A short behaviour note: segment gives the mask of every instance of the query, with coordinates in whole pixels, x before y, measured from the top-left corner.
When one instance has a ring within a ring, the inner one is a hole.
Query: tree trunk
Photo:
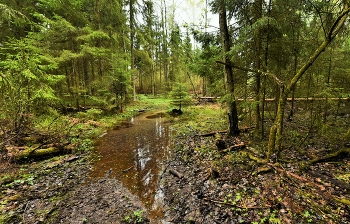
[[[234,86],[233,71],[229,54],[230,48],[231,46],[229,33],[227,24],[226,7],[226,0],[221,0],[219,8],[219,18],[220,32],[222,40],[222,44],[224,57],[224,63],[226,78],[227,91],[229,95],[228,106],[228,110],[229,128],[228,135],[231,136],[239,135],[238,121],[238,117],[236,103],[234,93]]]
[[[129,5],[130,16],[129,20],[130,26],[130,52],[131,68],[132,76],[131,74],[132,79],[133,93],[133,100],[136,101],[136,78],[134,70],[135,65],[134,54],[134,15],[134,10],[133,8],[134,0],[130,0]]]
[[[260,105],[261,98],[260,100],[261,82],[261,74],[257,72],[256,77],[255,98],[256,103],[255,110],[255,136],[259,136],[261,118]],[[261,67],[261,61],[262,41],[262,36],[260,28],[257,32],[255,39],[255,69],[260,71]],[[254,21],[258,21],[262,16],[262,0],[256,0],[254,3],[256,10]]]

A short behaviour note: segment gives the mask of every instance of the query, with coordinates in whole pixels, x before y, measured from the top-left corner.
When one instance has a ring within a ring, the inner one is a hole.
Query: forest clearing
[[[3,0],[0,4],[0,204],[0,223],[293,223],[350,223],[350,187],[350,128],[349,22],[350,0],[210,0],[206,1],[142,0]]]

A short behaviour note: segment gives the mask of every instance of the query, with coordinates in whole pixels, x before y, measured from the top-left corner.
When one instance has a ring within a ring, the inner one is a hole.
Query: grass
[[[177,130],[178,133],[185,134],[193,135],[193,133],[204,133],[227,129],[227,120],[224,107],[223,109],[217,104],[206,104],[208,105],[194,106],[186,107],[182,116],[178,118],[180,122],[176,122],[172,127]]]

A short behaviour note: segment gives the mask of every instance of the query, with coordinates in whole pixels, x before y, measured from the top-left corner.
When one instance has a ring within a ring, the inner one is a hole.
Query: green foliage
[[[133,212],[133,214],[125,216],[124,221],[128,223],[142,223],[143,219],[142,217],[142,213],[145,211],[142,210],[137,210]]]
[[[172,99],[172,104],[176,106],[181,110],[182,106],[186,106],[191,104],[192,101],[185,85],[181,83],[174,83],[173,86],[171,93],[170,91],[170,96]]]
[[[28,125],[23,122],[31,120],[29,114],[34,114],[45,113],[49,106],[58,102],[53,86],[62,80],[64,76],[50,74],[51,69],[56,67],[56,64],[51,60],[51,56],[44,54],[37,44],[39,44],[37,35],[33,34],[21,40],[10,40],[3,49],[5,53],[6,59],[0,63],[3,68],[2,72],[1,81],[4,84],[0,86],[2,96],[0,101],[2,106],[0,110],[2,114],[2,122],[5,121],[9,125],[8,128],[19,128]]]
[[[77,118],[83,118],[89,120],[98,120],[100,119],[102,114],[102,110],[101,109],[97,109],[94,108],[90,109],[85,112],[78,112],[76,115]]]

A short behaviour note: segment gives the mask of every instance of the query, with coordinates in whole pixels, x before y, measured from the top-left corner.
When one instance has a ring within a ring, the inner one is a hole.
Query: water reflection
[[[93,171],[90,177],[97,178],[101,178],[105,176],[106,172],[112,168],[114,172],[109,176],[119,179],[125,187],[140,198],[148,208],[152,208],[157,190],[158,177],[166,160],[169,155],[168,149],[170,145],[170,138],[169,125],[161,114],[155,114],[145,113],[130,120],[129,124],[126,123],[124,127],[111,131],[97,142],[96,150],[102,156],[100,160],[95,162]]]

